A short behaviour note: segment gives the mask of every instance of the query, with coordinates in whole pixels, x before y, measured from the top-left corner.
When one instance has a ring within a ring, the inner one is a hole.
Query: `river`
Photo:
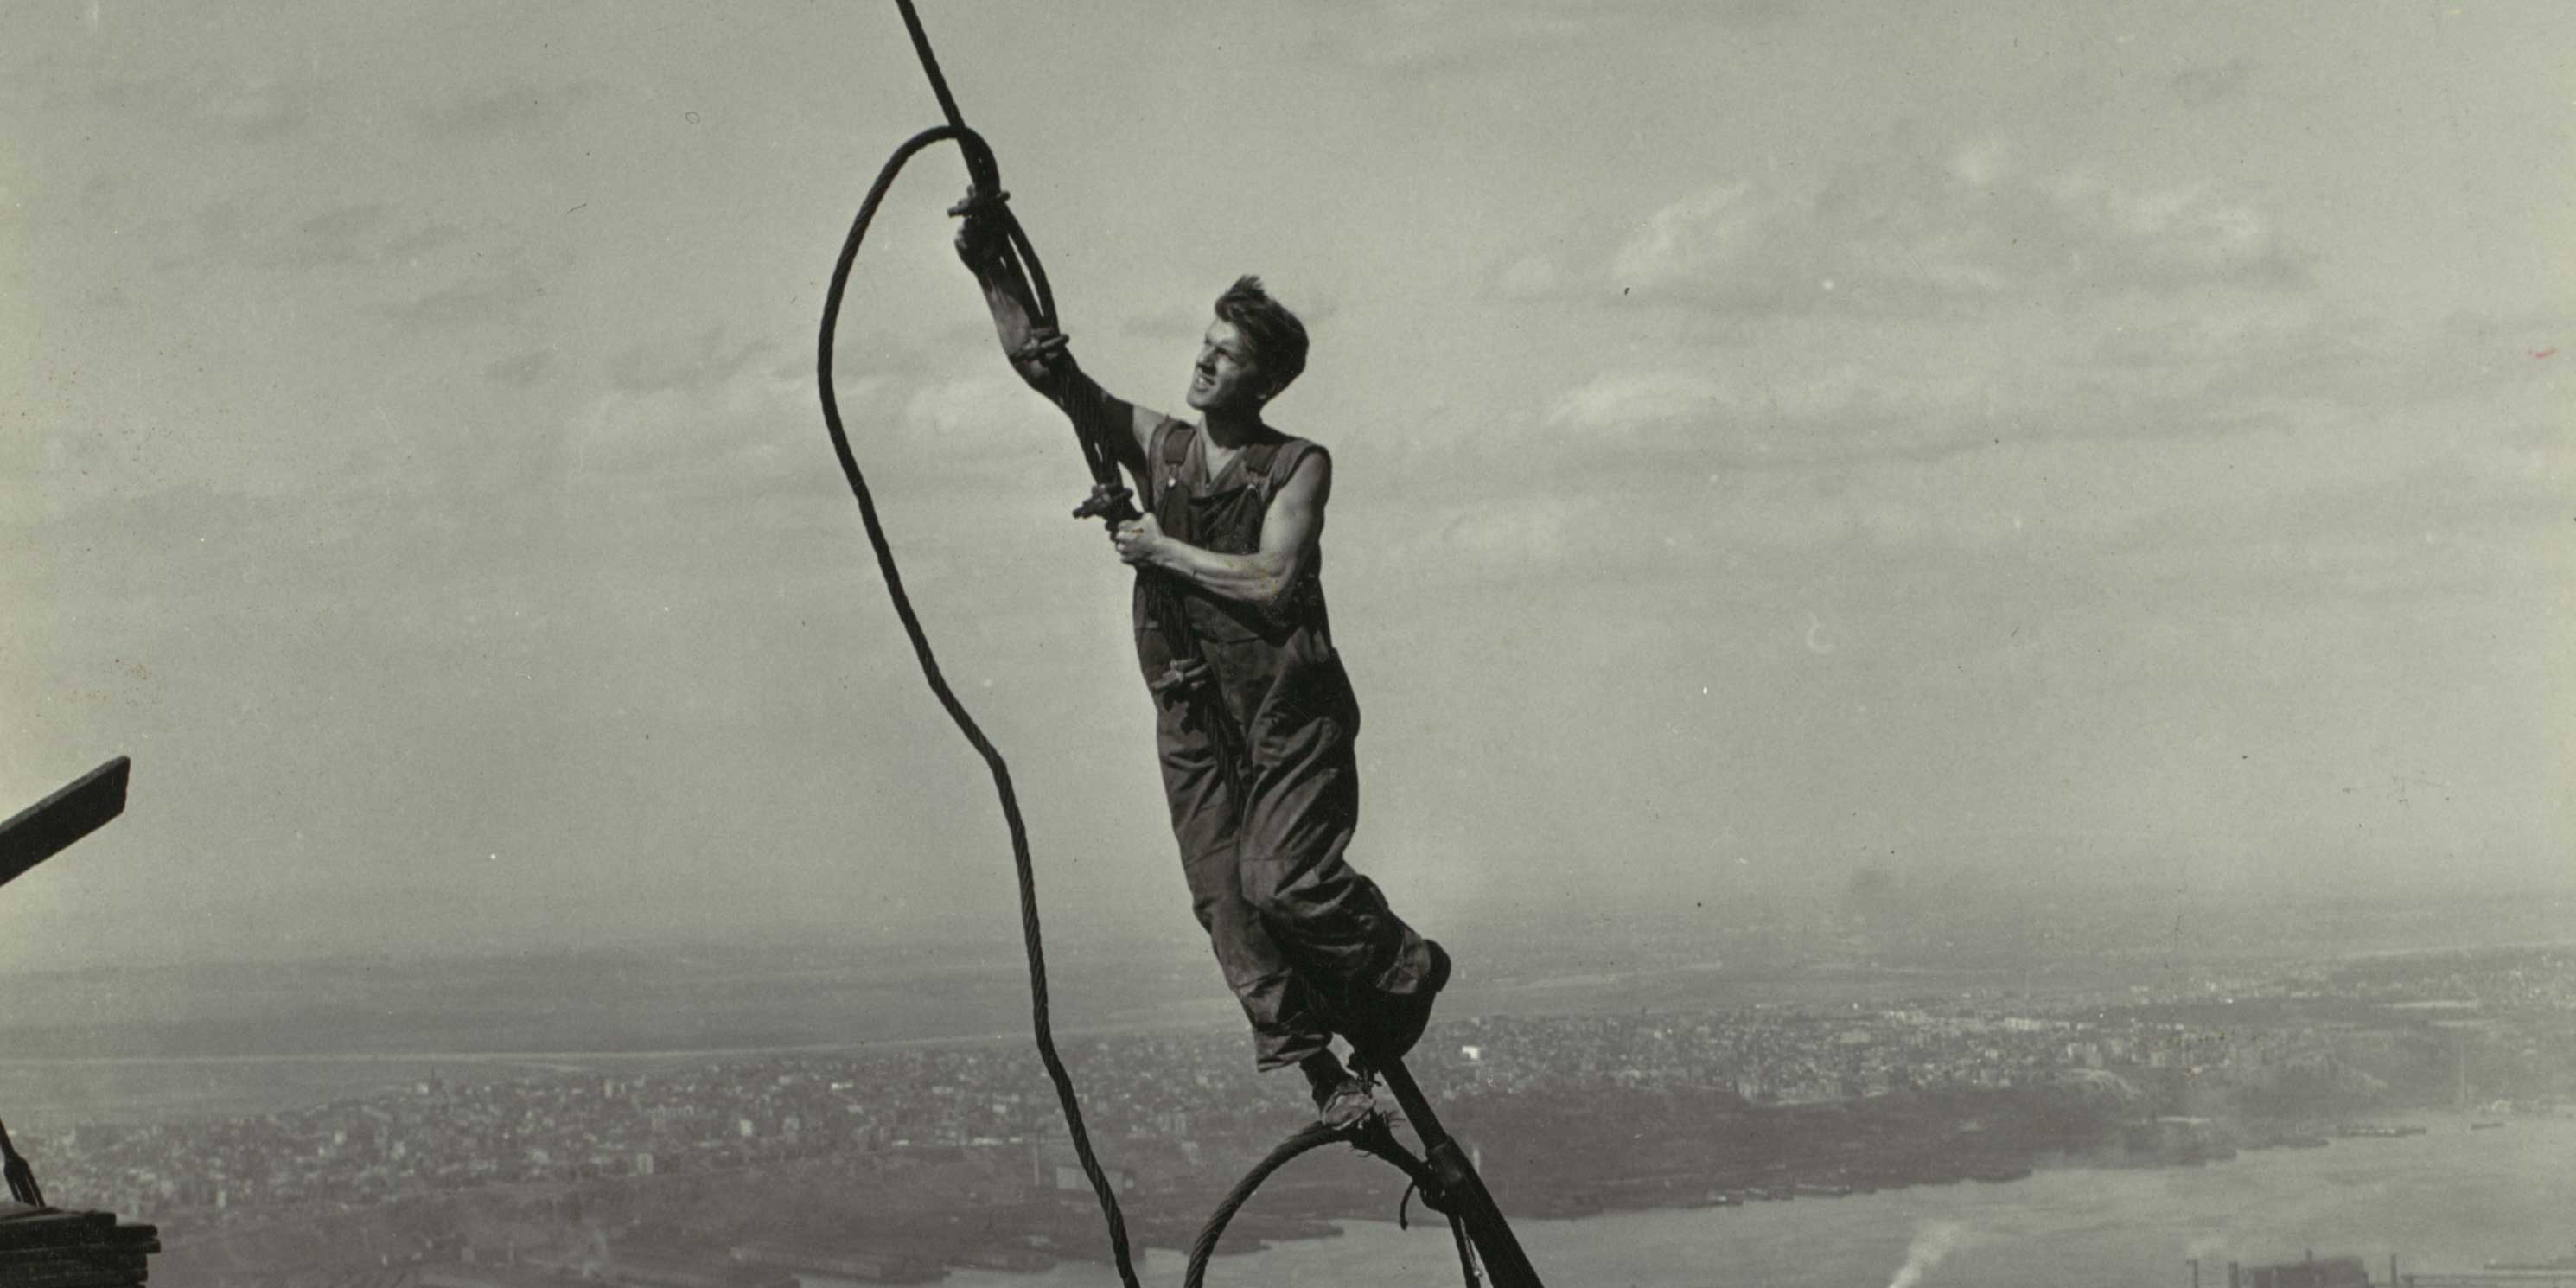
[[[2377,1280],[2395,1253],[2402,1271],[2474,1269],[2489,1259],[2538,1260],[2576,1247],[2576,1118],[2507,1120],[2500,1129],[2473,1131],[2456,1115],[2413,1119],[2431,1130],[2421,1137],[2338,1139],[2329,1148],[2261,1150],[2206,1167],[2126,1170],[2051,1169],[2009,1184],[1960,1183],[1844,1197],[1750,1204],[1732,1209],[1658,1210],[1514,1224],[1524,1246],[1551,1288],[1885,1288],[1917,1248],[1948,1247],[1918,1279],[1921,1288],[2188,1288],[2187,1258],[2201,1259],[2203,1284],[2224,1288],[2227,1261],[2261,1264],[2315,1254],[2365,1256]],[[1400,1232],[1391,1222],[1352,1222],[1339,1238],[1290,1243],[1216,1261],[1210,1285],[1440,1285],[1460,1282],[1445,1228],[1431,1224]],[[1042,1275],[959,1273],[948,1288],[1090,1288],[1117,1283],[1108,1266],[1066,1264]],[[1177,1254],[1155,1253],[1143,1269],[1146,1283],[1178,1283],[1183,1264]]]

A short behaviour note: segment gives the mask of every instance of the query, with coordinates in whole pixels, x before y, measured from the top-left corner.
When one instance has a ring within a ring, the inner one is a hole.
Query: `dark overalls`
[[[1173,656],[1158,623],[1154,595],[1178,595],[1214,683],[1191,694],[1157,691],[1161,770],[1193,910],[1210,935],[1218,962],[1253,1026],[1259,1067],[1285,1067],[1325,1048],[1331,1033],[1365,1026],[1384,998],[1418,993],[1433,970],[1426,942],[1390,910],[1380,890],[1342,857],[1358,820],[1359,789],[1353,744],[1361,715],[1331,638],[1317,568],[1312,562],[1296,587],[1269,610],[1215,596],[1156,574],[1140,574],[1134,601],[1139,662],[1150,684],[1163,680]],[[1146,503],[1167,536],[1217,553],[1255,553],[1272,493],[1318,445],[1295,437],[1250,444],[1215,479],[1208,478],[1199,428],[1168,419],[1154,431],[1147,456]],[[1202,704],[1219,697],[1231,728],[1212,727]],[[1221,759],[1229,742],[1240,742],[1236,773],[1226,774]]]

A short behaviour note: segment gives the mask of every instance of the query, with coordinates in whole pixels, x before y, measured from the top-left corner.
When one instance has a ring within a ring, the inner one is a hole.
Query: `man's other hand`
[[[1155,515],[1147,514],[1112,529],[1110,536],[1121,560],[1131,565],[1146,566],[1152,563],[1155,554],[1166,540]]]

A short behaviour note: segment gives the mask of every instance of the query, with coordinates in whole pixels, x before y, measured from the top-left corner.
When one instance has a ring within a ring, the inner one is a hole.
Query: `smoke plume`
[[[1921,1278],[1966,1241],[1967,1231],[1964,1226],[1951,1222],[1925,1222],[1920,1224],[1907,1252],[1907,1259],[1891,1280],[1888,1288],[1916,1288]]]

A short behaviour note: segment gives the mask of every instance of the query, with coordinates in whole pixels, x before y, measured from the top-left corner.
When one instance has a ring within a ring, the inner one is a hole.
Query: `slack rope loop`
[[[946,681],[905,589],[870,490],[851,448],[838,403],[833,369],[837,326],[856,254],[895,178],[915,155],[941,142],[956,142],[977,193],[1000,194],[997,163],[984,139],[962,123],[908,0],[900,8],[950,123],[922,131],[902,143],[883,165],[859,209],[837,257],[823,309],[817,349],[818,388],[825,425],[891,599],[926,681],[946,713],[989,768],[1008,831],[1017,875],[1036,1044],[1060,1105],[1076,1155],[1104,1213],[1116,1269],[1124,1288],[1139,1288],[1123,1214],[1089,1138],[1075,1089],[1054,1043],[1033,866],[1024,821],[1006,763]],[[1222,1228],[1265,1178],[1294,1157],[1332,1140],[1345,1139],[1403,1169],[1428,1196],[1437,1190],[1431,1168],[1396,1145],[1381,1119],[1374,1118],[1356,1136],[1314,1125],[1289,1138],[1231,1191],[1194,1244],[1187,1288],[1198,1288]],[[1056,327],[1054,301],[1035,249],[1006,207],[996,212],[1011,264],[1035,307],[1034,325]],[[1077,433],[1096,479],[1117,480],[1099,429],[1076,416]],[[1469,1288],[1478,1281],[1464,1228],[1453,1214],[1451,1221]]]
[[[1223,1198],[1191,1246],[1182,1288],[1202,1288],[1208,1264],[1227,1225],[1267,1178],[1296,1157],[1328,1144],[1343,1141],[1400,1169],[1424,1195],[1428,1207],[1439,1190],[1437,1176],[1427,1162],[1411,1154],[1395,1140],[1382,1115],[1372,1114],[1355,1129],[1335,1129],[1318,1122],[1290,1135],[1253,1166]],[[1447,1213],[1467,1288],[1477,1288],[1480,1280],[1463,1220],[1455,1213]]]
[[[839,253],[826,298],[818,342],[818,385],[825,422],[836,456],[860,510],[862,520],[890,596],[925,677],[943,708],[987,765],[999,796],[1017,868],[1023,928],[1031,987],[1033,1026],[1041,1058],[1060,1103],[1079,1162],[1097,1196],[1108,1226],[1116,1266],[1124,1288],[1138,1288],[1127,1232],[1115,1196],[1091,1146],[1074,1088],[1053,1042],[1040,926],[1026,829],[1005,761],[946,682],[903,585],[876,507],[850,446],[837,401],[833,364],[838,318],[857,251],[895,177],[913,156],[936,143],[954,139],[967,155],[970,170],[992,168],[990,149],[968,128],[952,125],[925,130],[903,143],[883,166],[863,203]]]

